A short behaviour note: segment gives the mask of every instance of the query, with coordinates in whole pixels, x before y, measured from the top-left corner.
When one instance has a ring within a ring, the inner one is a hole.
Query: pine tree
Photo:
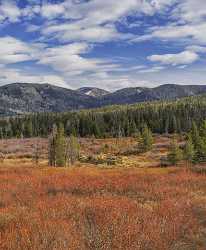
[[[153,138],[151,130],[149,129],[147,125],[144,125],[143,129],[142,130],[140,141],[140,149],[142,152],[146,152],[152,149],[153,142]]]
[[[34,147],[33,156],[33,160],[36,166],[37,165],[39,164],[40,154],[40,147],[39,138],[36,138],[36,141]]]
[[[195,149],[197,149],[199,147],[200,143],[200,136],[198,128],[195,122],[193,122],[191,131],[190,133],[192,142],[193,142]]]
[[[199,140],[197,145],[195,149],[196,153],[195,151],[195,162],[198,163],[202,162],[206,162],[206,144],[203,138],[199,137]]]
[[[24,131],[24,135],[27,139],[28,138],[32,137],[33,133],[33,127],[32,122],[29,118],[28,122],[27,120],[24,126],[24,130],[23,133]]]
[[[200,136],[205,139],[206,139],[206,120],[204,120],[201,125],[200,128]]]
[[[188,136],[188,139],[185,146],[184,151],[184,158],[187,162],[192,163],[194,160],[195,154],[195,150],[192,139],[190,133]]]
[[[182,160],[182,152],[180,148],[177,143],[177,139],[176,141],[175,137],[171,143],[169,152],[167,157],[169,162],[173,165],[177,165],[178,162]]]
[[[57,132],[57,128],[56,124],[54,124],[52,130],[52,131],[49,137],[49,147],[48,152],[49,166],[56,166],[56,140]]]
[[[59,167],[65,167],[66,165],[66,139],[63,125],[61,124],[60,124],[57,131],[56,140],[56,150],[55,148],[56,154],[56,166]]]
[[[80,146],[78,140],[75,136],[71,135],[67,142],[66,159],[69,164],[73,165],[75,162],[79,157]]]

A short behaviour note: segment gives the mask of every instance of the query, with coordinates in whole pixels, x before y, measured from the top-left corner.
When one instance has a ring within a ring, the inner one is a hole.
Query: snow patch
[[[85,94],[90,96],[91,95],[93,94],[91,90],[85,93]]]

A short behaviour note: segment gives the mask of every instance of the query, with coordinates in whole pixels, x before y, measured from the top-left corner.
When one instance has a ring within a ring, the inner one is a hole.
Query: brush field
[[[167,154],[171,138],[166,136],[156,136],[154,146],[151,152],[138,155],[134,153],[136,142],[134,138],[110,139],[81,139],[81,159],[74,166],[66,168],[52,168],[47,165],[47,141],[43,139],[16,139],[0,141],[0,147],[2,154],[0,166],[0,249],[11,250],[64,250],[68,249],[75,250],[99,249],[146,250],[206,250],[206,176],[203,171],[194,171],[194,167],[190,168],[183,162],[179,166],[161,167],[160,159]],[[39,164],[35,165],[33,159],[33,151],[37,141],[40,148],[41,156]]]

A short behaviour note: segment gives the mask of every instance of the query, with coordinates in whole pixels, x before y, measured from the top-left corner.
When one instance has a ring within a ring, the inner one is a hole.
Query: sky
[[[0,85],[16,82],[39,83],[48,83],[63,87],[75,89],[80,87],[87,86],[103,88],[112,91],[122,88],[142,86],[147,87],[152,87],[163,84],[206,84],[206,0],[200,0],[68,0],[0,0]]]

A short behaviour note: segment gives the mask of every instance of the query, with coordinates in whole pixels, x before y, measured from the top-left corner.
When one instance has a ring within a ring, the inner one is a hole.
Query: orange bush
[[[61,250],[68,249],[112,249],[147,250],[184,249],[206,249],[206,244],[203,235],[206,226],[204,218],[206,210],[206,176],[193,173],[184,170],[160,173],[146,173],[135,170],[100,170],[92,168],[83,168],[67,170],[62,169],[2,168],[0,172],[0,249],[10,250],[35,249]]]

